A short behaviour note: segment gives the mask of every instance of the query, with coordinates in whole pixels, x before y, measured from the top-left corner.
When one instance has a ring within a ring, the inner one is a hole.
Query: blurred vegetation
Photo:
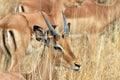
[[[7,14],[11,12],[15,12],[14,11],[15,6],[18,1],[19,0],[0,0],[0,20],[2,18]]]

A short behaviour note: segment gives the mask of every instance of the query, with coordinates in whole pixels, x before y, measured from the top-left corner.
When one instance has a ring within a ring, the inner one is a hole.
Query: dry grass
[[[119,62],[120,58],[120,44],[119,46],[120,40],[120,31],[119,27],[120,25],[120,21],[114,24],[117,24],[115,25],[116,27],[114,31],[110,29],[100,36],[97,38],[96,36],[96,40],[92,41],[92,44],[88,42],[90,41],[85,37],[81,37],[81,39],[75,40],[73,41],[74,49],[75,52],[78,57],[80,62],[81,62],[82,66],[81,70],[78,72],[71,72],[67,70],[63,69],[60,70],[60,77],[58,78],[63,78],[59,80],[120,80],[120,66]]]
[[[94,41],[89,40],[89,36],[85,34],[78,39],[72,39],[73,41],[73,48],[76,54],[75,54],[78,58],[79,62],[81,62],[82,66],[81,70],[78,72],[72,72],[69,70],[62,67],[59,68],[57,72],[57,80],[120,80],[120,46],[120,28],[120,21],[118,21],[116,22],[102,33],[97,36],[96,37]],[[10,12],[13,12],[14,10],[15,2],[16,4],[17,0],[0,0],[0,18],[4,17],[4,16]],[[35,80],[38,78],[34,78],[31,80]],[[37,58],[35,57],[32,59],[34,60]],[[113,27],[115,27],[114,29],[113,31]],[[26,61],[28,60],[26,59],[25,59]],[[29,58],[30,59],[31,55]],[[30,61],[31,63],[31,60]]]

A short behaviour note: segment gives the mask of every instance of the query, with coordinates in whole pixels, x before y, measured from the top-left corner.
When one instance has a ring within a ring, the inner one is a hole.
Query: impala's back
[[[106,4],[99,4],[94,1],[85,0],[80,7],[76,8],[77,7],[72,8],[68,8],[65,10],[65,14],[69,22],[73,22],[73,24],[71,24],[71,31],[73,34],[86,33],[92,34],[96,34],[100,32],[104,31],[104,30],[107,26],[108,25],[116,20],[120,18],[120,8],[119,10],[120,5],[120,1],[118,0],[116,0],[112,3],[108,5]],[[74,13],[71,13],[72,12]]]

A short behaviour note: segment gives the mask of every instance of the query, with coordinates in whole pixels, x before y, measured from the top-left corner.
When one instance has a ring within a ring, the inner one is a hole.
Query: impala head
[[[50,59],[54,60],[55,61],[55,65],[58,66],[61,64],[65,67],[70,69],[74,71],[78,71],[80,69],[80,65],[78,64],[77,64],[76,60],[77,60],[72,50],[71,40],[69,36],[69,29],[68,25],[66,21],[65,15],[62,13],[64,22],[64,33],[62,35],[58,34],[50,23],[44,15],[42,12],[42,15],[48,27],[50,32],[51,32],[52,37],[51,37],[47,35],[47,39],[48,39],[50,40],[49,45],[49,46],[52,51],[47,53],[48,54],[50,54]],[[37,32],[37,27],[36,30]]]

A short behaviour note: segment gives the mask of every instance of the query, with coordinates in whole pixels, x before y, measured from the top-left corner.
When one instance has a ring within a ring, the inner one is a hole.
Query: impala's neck
[[[54,2],[53,7],[51,12],[51,15],[55,16],[54,15],[56,15],[59,14],[59,12],[61,12],[62,10],[65,10],[64,0],[57,0]],[[53,15],[53,14],[55,14]],[[58,4],[59,3],[59,4]]]
[[[56,0],[53,5],[52,11],[51,11],[50,15],[53,19],[56,25],[61,26],[61,20],[62,22],[61,18],[62,20],[62,14],[61,16],[63,10],[64,12],[65,9],[64,0]]]

